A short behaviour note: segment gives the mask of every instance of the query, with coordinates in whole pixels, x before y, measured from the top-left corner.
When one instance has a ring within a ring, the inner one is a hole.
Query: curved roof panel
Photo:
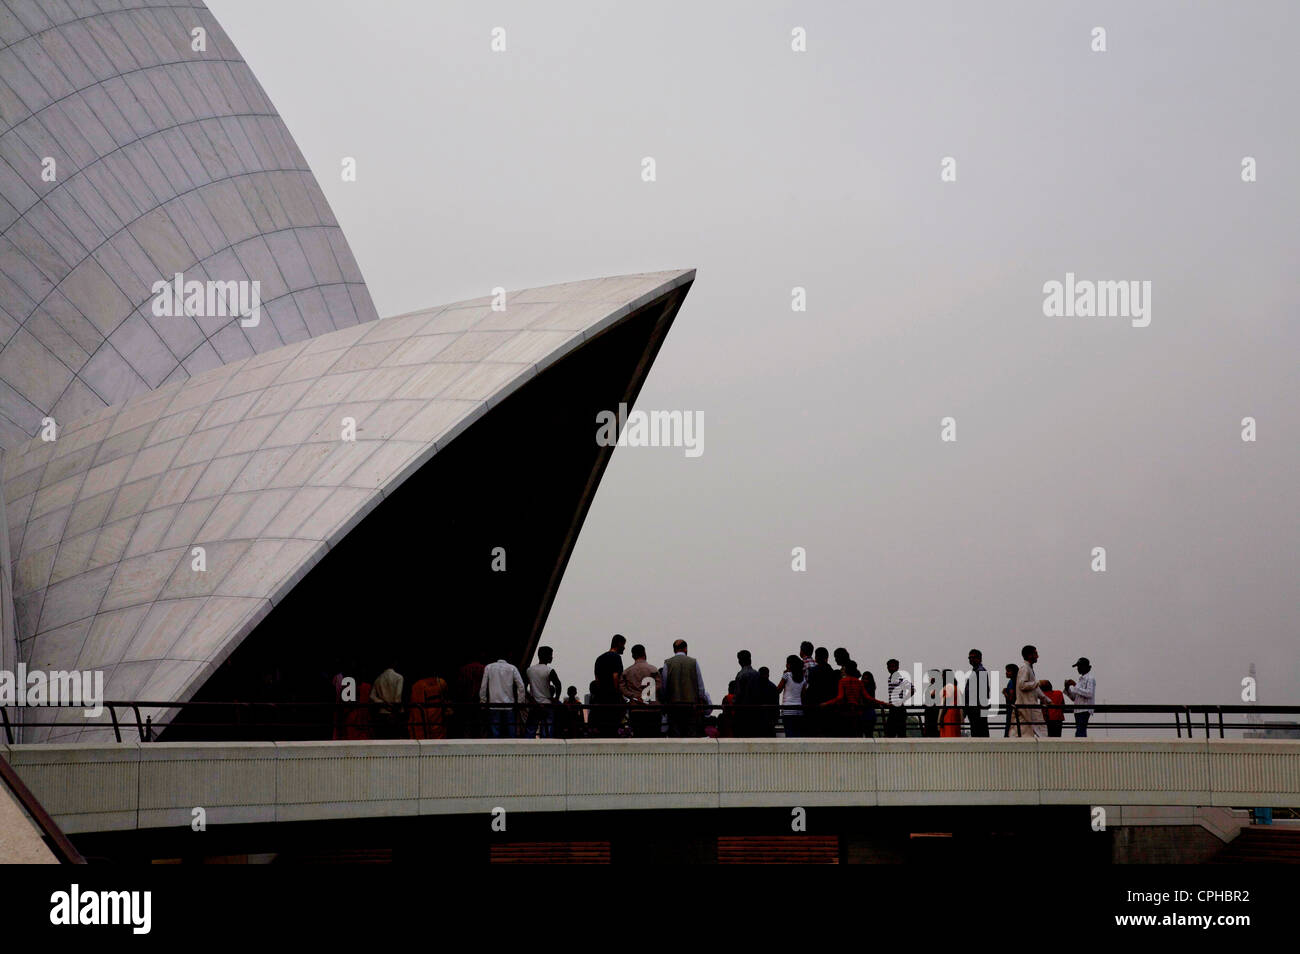
[[[257,80],[212,15],[200,1],[134,2],[119,4],[9,2],[0,6],[0,448],[12,448],[34,435],[46,415],[62,423],[207,370],[377,317],[356,262],[309,167]],[[237,317],[155,317],[153,285],[178,273],[186,280],[258,282],[261,308],[257,326],[243,327]],[[206,49],[193,50],[193,29],[206,30]]]
[[[96,412],[68,425],[53,443],[36,438],[6,456],[3,487],[11,546],[20,658],[33,669],[104,670],[107,699],[184,700],[318,560],[390,492],[505,397],[598,333],[693,281],[693,269],[600,279],[512,293],[503,312],[483,298],[357,325],[239,359]],[[51,710],[29,710],[27,741],[40,741],[39,717]],[[192,569],[196,546],[204,547],[206,570]],[[345,417],[355,420],[355,441],[342,439]],[[71,727],[62,738],[90,732]]]

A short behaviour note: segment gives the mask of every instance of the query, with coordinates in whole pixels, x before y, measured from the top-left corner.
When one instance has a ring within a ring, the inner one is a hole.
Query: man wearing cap
[[[1095,678],[1090,672],[1091,668],[1089,659],[1081,656],[1072,667],[1079,671],[1079,680],[1066,679],[1063,690],[1075,705],[1088,706],[1095,704]],[[1094,712],[1091,708],[1075,710],[1076,729],[1075,737],[1087,737],[1087,728],[1090,715]]]

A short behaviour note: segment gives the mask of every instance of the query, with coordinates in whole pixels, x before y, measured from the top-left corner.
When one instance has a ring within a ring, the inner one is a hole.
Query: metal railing
[[[169,728],[178,735],[220,739],[223,731],[234,737],[267,738],[300,736],[304,738],[442,738],[490,737],[493,724],[519,738],[530,723],[544,722],[574,736],[641,734],[705,734],[708,727],[724,736],[771,737],[791,723],[796,711],[807,736],[862,737],[869,722],[872,735],[886,735],[890,712],[903,711],[906,736],[939,737],[950,713],[968,713],[975,707],[838,705],[825,707],[675,703],[633,704],[491,704],[445,701],[401,704],[333,702],[194,701],[182,702],[133,700],[102,703],[116,740],[121,743],[124,731],[144,742],[155,741]],[[1067,704],[1022,706],[993,710],[985,721],[991,738],[1004,731],[1010,720],[1012,734],[1028,724],[1024,714],[1031,710],[1060,711],[1062,730],[1078,725],[1073,712],[1084,708],[1100,716],[1154,716],[1158,719],[1090,721],[1090,730],[1174,729],[1176,737],[1226,738],[1230,732],[1273,730],[1300,733],[1298,722],[1263,720],[1263,716],[1300,715],[1300,706],[1153,704],[1076,706]],[[69,719],[39,722],[40,727],[82,728],[99,724],[81,717],[84,706],[40,706],[68,712]],[[16,743],[15,726],[6,709],[0,708],[0,721],[8,744]],[[147,709],[178,714],[159,723]],[[957,723],[958,732],[970,727],[964,716]],[[512,713],[512,719],[493,719],[494,713]]]

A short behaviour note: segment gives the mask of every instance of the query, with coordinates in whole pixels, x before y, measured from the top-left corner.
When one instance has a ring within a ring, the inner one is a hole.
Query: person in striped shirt
[[[912,698],[913,688],[908,678],[899,669],[898,659],[889,659],[886,664],[888,673],[887,686],[887,700],[891,708],[886,716],[885,737],[902,737],[906,736],[907,714],[906,707]]]

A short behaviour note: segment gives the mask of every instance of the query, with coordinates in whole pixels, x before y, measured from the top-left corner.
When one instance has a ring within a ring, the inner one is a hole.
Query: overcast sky
[[[705,453],[695,459],[674,448],[617,449],[592,507],[545,632],[564,682],[586,689],[593,659],[617,630],[664,659],[674,637],[688,638],[716,701],[743,646],[776,672],[802,638],[849,651],[882,680],[885,658],[958,668],[973,645],[997,668],[1035,642],[1041,677],[1062,681],[1078,654],[1093,658],[1101,702],[1238,702],[1248,663],[1259,665],[1261,702],[1296,703],[1300,591],[1300,373],[1300,248],[1298,6],[1288,3],[647,3],[208,0],[295,135],[349,239],[382,316],[510,288],[693,265],[699,275],[642,392],[639,407],[702,412]],[[1043,284],[1077,279],[1151,281],[1151,320],[1045,317]],[[340,182],[340,157],[357,157],[358,181]],[[807,572],[791,571],[791,548],[807,548]],[[507,52],[490,52],[491,29],[505,27]],[[792,287],[807,288],[807,312],[791,311]],[[641,181],[642,157],[655,157],[658,181]],[[807,52],[791,51],[792,28],[807,29]],[[956,418],[956,442],[939,439],[944,416]],[[942,158],[956,159],[956,182],[940,181]],[[1241,181],[1245,156],[1256,159],[1258,182]],[[1241,440],[1244,416],[1257,419],[1257,441]],[[1106,548],[1106,572],[1092,571],[1093,547]],[[1096,26],[1106,28],[1106,53],[1091,51]]]

